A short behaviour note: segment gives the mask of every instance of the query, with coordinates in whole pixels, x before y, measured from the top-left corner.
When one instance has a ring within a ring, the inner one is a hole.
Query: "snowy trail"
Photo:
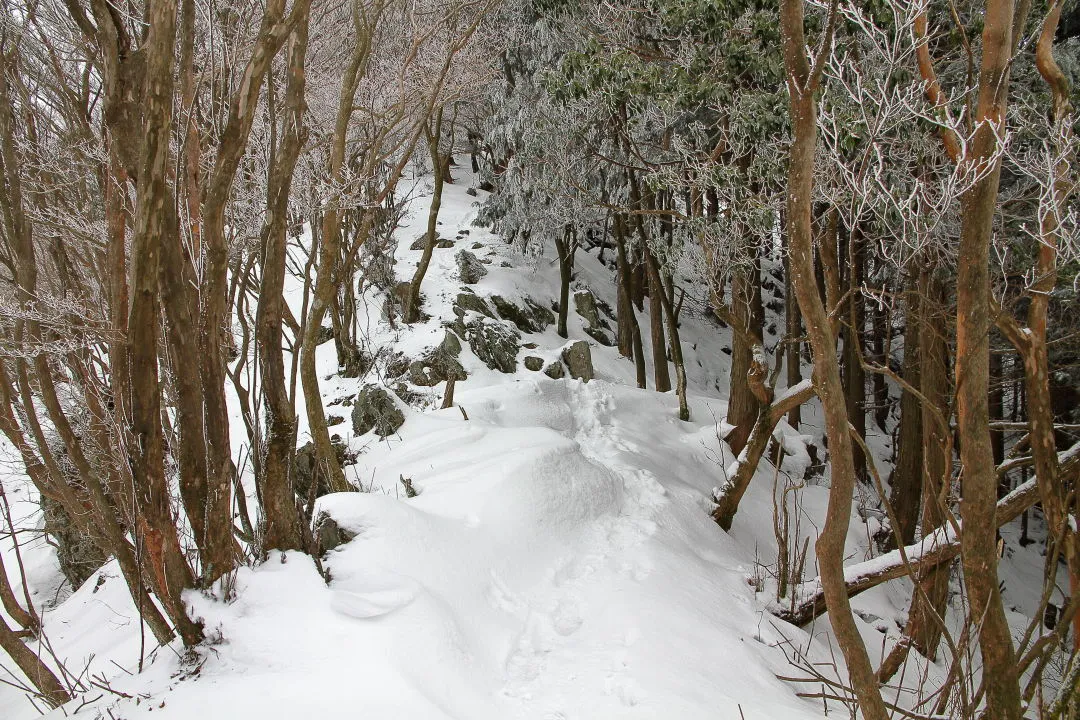
[[[710,523],[702,510],[712,467],[703,440],[713,432],[712,424],[687,425],[674,420],[666,398],[605,383],[547,380],[486,388],[462,395],[471,420],[465,423],[456,410],[427,414],[403,430],[402,440],[369,453],[363,460],[376,488],[392,493],[401,474],[411,478],[422,494],[406,502],[376,494],[328,496],[321,506],[359,537],[329,558],[332,592],[346,593],[362,606],[386,597],[384,578],[401,577],[401,609],[377,621],[394,629],[395,638],[415,631],[434,640],[428,655],[453,662],[419,663],[412,655],[400,668],[448,717],[477,718],[741,717],[752,718],[818,717],[815,709],[795,699],[767,668],[783,668],[756,603],[746,583],[749,563],[732,562],[741,552]],[[468,669],[462,676],[431,682],[449,664]],[[730,552],[715,552],[717,542],[730,544]]]

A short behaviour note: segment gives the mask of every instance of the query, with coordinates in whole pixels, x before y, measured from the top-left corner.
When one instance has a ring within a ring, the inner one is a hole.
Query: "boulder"
[[[524,358],[524,364],[527,369],[531,371],[539,371],[543,368],[544,364],[543,358],[535,356],[528,356]]]
[[[441,249],[446,249],[454,247],[454,241],[445,238],[441,238],[436,242],[435,247]]]
[[[331,516],[322,511],[317,517],[315,525],[315,534],[320,554],[323,555],[352,540],[356,534],[343,529]]]
[[[462,283],[469,284],[473,284],[477,282],[487,274],[488,270],[480,260],[471,252],[467,250],[460,250],[455,257],[459,271],[459,276]]]
[[[477,318],[466,324],[466,339],[474,354],[490,368],[506,373],[514,373],[517,369],[517,356],[520,340],[519,332],[499,322]]]
[[[472,292],[462,292],[458,294],[453,306],[453,311],[459,319],[464,319],[466,312],[476,312],[490,318],[495,317],[490,307],[484,299]]]
[[[565,375],[565,367],[560,361],[553,361],[543,370],[544,374],[553,379],[562,379]]]
[[[405,421],[404,415],[391,394],[381,387],[373,385],[365,385],[360,391],[353,406],[352,417],[353,432],[357,435],[362,435],[372,430],[381,437],[386,437],[396,432]]]
[[[562,353],[562,359],[569,371],[571,377],[587,382],[594,377],[594,370],[591,357],[591,349],[586,341],[581,340],[573,343],[565,348]]]

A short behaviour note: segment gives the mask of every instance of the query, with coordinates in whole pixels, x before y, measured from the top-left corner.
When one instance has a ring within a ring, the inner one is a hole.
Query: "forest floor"
[[[818,408],[808,403],[798,433],[783,423],[779,430],[787,456],[780,470],[764,461],[728,535],[711,521],[712,494],[733,458],[718,436],[725,411],[729,333],[708,317],[704,288],[689,288],[681,323],[690,384],[691,422],[679,422],[675,394],[636,389],[633,364],[585,334],[583,317],[571,311],[569,341],[547,330],[524,335],[516,373],[491,371],[465,346],[459,359],[470,377],[456,386],[456,407],[439,411],[444,385],[417,389],[403,427],[386,439],[348,433],[349,422],[332,428],[358,457],[346,475],[366,492],[323,496],[317,506],[356,537],[324,558],[329,583],[305,555],[274,553],[264,564],[240,569],[230,587],[187,596],[212,640],[185,658],[176,647],[153,649],[114,564],[107,564],[74,593],[62,582],[53,550],[37,532],[19,533],[29,592],[45,618],[45,634],[54,654],[89,690],[53,717],[198,719],[339,718],[594,720],[605,718],[683,718],[761,720],[848,716],[838,702],[796,697],[821,686],[789,684],[776,676],[807,676],[790,661],[802,657],[827,676],[844,678],[843,664],[825,618],[803,630],[774,619],[765,608],[776,599],[775,499],[788,504],[793,548],[808,540],[806,580],[816,576],[813,540],[828,497],[828,469],[809,472],[808,443],[823,448]],[[372,310],[360,320],[367,346],[416,358],[439,342],[461,287],[454,256],[463,247],[490,261],[475,294],[550,305],[558,296],[558,269],[550,247],[542,257],[523,257],[488,231],[474,226],[477,198],[466,193],[468,177],[446,188],[440,233],[456,246],[437,250],[424,288],[427,322],[394,328],[380,316],[382,297],[372,290],[363,301]],[[855,599],[860,629],[875,662],[896,642],[911,593],[899,580]],[[567,342],[589,339],[596,376],[594,380],[552,379],[520,364],[526,354],[556,361]],[[1004,577],[1015,624],[1022,628],[1037,578],[1020,575],[1019,567],[1040,567],[1036,548],[1010,544]],[[9,447],[0,469],[18,528],[41,528],[40,511]],[[338,377],[332,342],[318,350],[328,414],[373,378]],[[395,255],[398,280],[407,279],[420,253],[407,248],[422,231],[427,205],[421,179]],[[614,307],[612,271],[592,252],[578,251],[575,284]],[[887,698],[911,707],[919,697],[909,690],[925,672],[927,695],[946,670],[940,663],[915,665]],[[874,522],[854,513],[848,540],[849,563],[873,557]],[[0,686],[0,719],[36,718],[35,707],[16,689]],[[891,453],[889,433],[874,433],[869,440],[883,471]],[[231,422],[238,456],[248,442],[237,406]],[[20,586],[11,540],[1,548],[16,587]],[[293,280],[290,303],[300,313],[299,281]],[[768,343],[778,341],[776,318],[770,310]],[[862,489],[860,504],[875,508],[875,494]],[[648,355],[647,313],[641,314],[644,339]],[[418,494],[406,497],[404,478]]]

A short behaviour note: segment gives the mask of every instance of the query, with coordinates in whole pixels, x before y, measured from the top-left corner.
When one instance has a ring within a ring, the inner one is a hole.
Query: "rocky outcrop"
[[[473,284],[477,282],[487,274],[488,270],[480,260],[471,252],[467,250],[461,250],[456,254],[455,259],[457,263],[461,282],[467,284]]]
[[[474,354],[491,369],[506,373],[514,373],[517,369],[517,356],[520,340],[518,332],[500,322],[475,317],[465,324],[465,337]]]
[[[529,298],[524,299],[522,307],[498,295],[494,295],[490,298],[500,317],[513,323],[521,331],[527,333],[534,333],[541,332],[555,321],[554,314],[549,310],[541,306]]]
[[[334,492],[329,485],[329,479],[326,473],[318,472],[318,466],[315,459],[315,446],[310,441],[297,449],[293,467],[293,483],[295,493],[305,500],[310,497],[312,483],[316,482],[315,496],[319,497]],[[332,441],[338,463],[343,467],[355,463],[355,454],[350,454],[343,442]]]
[[[45,522],[44,529],[55,545],[57,558],[61,572],[71,585],[72,589],[77,589],[106,562],[107,558],[100,548],[91,539],[77,527],[60,503],[43,496],[41,502]]]
[[[589,344],[584,340],[573,342],[562,351],[562,359],[569,371],[571,377],[587,382],[594,378],[594,371]]]
[[[585,322],[584,331],[602,345],[613,346],[614,342],[609,332],[610,326],[606,319],[601,316],[598,307],[598,303],[592,292],[588,290],[582,290],[574,293],[574,299],[576,312]]]
[[[460,341],[454,332],[446,330],[442,342],[423,357],[409,364],[409,379],[414,385],[430,387],[450,379],[459,380],[467,380],[467,374],[457,357],[460,353],[462,348]]]
[[[354,403],[352,413],[352,420],[353,430],[356,435],[362,435],[372,430],[381,437],[386,437],[396,432],[405,421],[404,415],[391,394],[381,387],[373,385],[366,385],[359,392]]]

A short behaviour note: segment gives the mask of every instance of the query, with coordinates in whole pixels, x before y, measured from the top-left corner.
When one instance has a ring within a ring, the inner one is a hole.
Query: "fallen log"
[[[845,580],[848,596],[852,597],[888,581],[913,575],[923,568],[929,568],[957,557],[962,549],[958,520],[955,528],[951,525],[943,526],[919,542],[905,547],[903,553],[898,549],[864,562],[845,567]],[[774,616],[798,626],[804,626],[827,610],[819,578],[801,585],[795,592],[801,599],[793,606],[773,602],[768,609]],[[996,523],[999,528],[1017,518],[1041,498],[1034,478],[1022,484],[997,502]],[[1080,471],[1080,443],[1058,455],[1061,463],[1060,476],[1063,482],[1073,482]]]

